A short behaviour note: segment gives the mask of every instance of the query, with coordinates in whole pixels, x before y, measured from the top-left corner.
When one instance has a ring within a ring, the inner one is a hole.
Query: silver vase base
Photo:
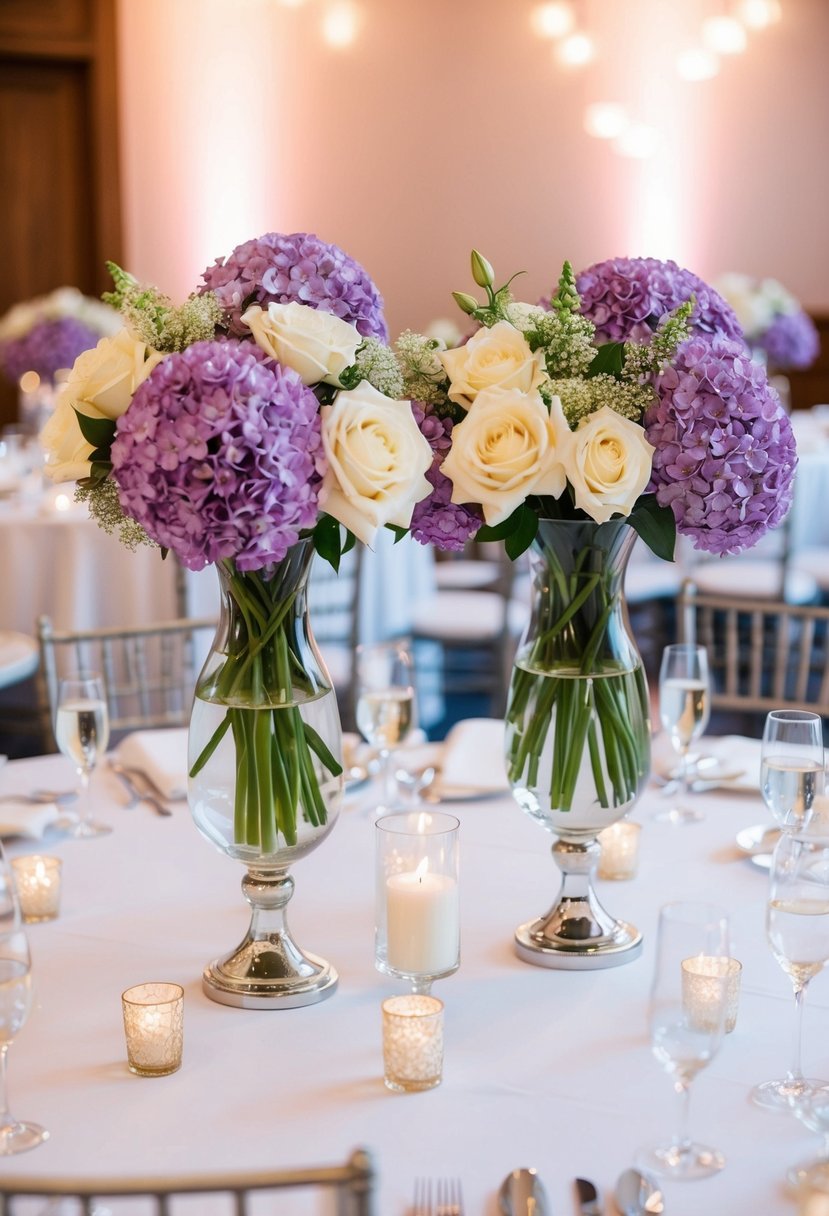
[[[521,960],[533,965],[554,969],[577,970],[599,970],[617,966],[633,961],[641,955],[643,943],[642,935],[634,926],[622,921],[614,921],[612,931],[604,934],[601,938],[581,941],[550,937],[539,933],[539,925],[545,922],[536,920],[522,925],[515,931],[514,948],[516,954]]]
[[[288,975],[256,975],[254,969],[235,966],[239,956],[215,960],[204,969],[201,987],[208,998],[218,1003],[239,1008],[258,1009],[290,1009],[316,1004],[333,995],[338,984],[338,973],[330,963],[310,953],[303,953],[303,965],[296,973]]]

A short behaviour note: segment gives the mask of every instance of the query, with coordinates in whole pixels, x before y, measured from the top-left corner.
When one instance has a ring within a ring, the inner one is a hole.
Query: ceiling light
[[[347,0],[340,0],[327,8],[322,21],[322,35],[326,42],[331,46],[338,49],[348,48],[356,39],[361,19],[361,14],[357,5]]]
[[[677,70],[681,78],[690,81],[700,81],[710,79],[717,75],[719,68],[719,60],[713,52],[702,48],[692,48],[680,53],[677,59]]]
[[[563,0],[551,0],[551,2],[538,4],[532,9],[530,17],[532,29],[538,37],[554,39],[562,37],[570,32],[574,24],[574,16],[571,6]]]
[[[643,123],[631,123],[613,141],[614,150],[620,155],[631,158],[644,159],[651,157],[656,151],[658,140],[657,131],[652,127]]]
[[[587,34],[576,32],[565,38],[559,45],[556,51],[556,55],[560,62],[567,66],[582,66],[591,61],[595,53],[595,48],[592,40]]]
[[[628,125],[628,118],[624,108],[620,103],[603,102],[590,104],[585,110],[584,121],[584,127],[588,134],[596,138],[605,139],[614,139],[622,133]]]
[[[740,20],[748,27],[754,29],[763,29],[779,21],[782,16],[782,8],[779,0],[741,0],[738,10]]]
[[[745,29],[735,18],[727,16],[712,16],[703,21],[702,32],[703,39],[709,49],[719,54],[727,55],[740,53],[746,49],[747,39]]]

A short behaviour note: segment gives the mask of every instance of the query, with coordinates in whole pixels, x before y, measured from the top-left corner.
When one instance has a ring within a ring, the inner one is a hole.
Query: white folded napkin
[[[502,719],[474,718],[459,722],[451,729],[445,741],[441,768],[440,781],[442,787],[463,786],[486,791],[508,790],[509,786],[506,774],[504,755],[504,724]]]
[[[135,731],[123,739],[117,749],[118,758],[122,764],[144,770],[158,787],[165,798],[171,800],[184,799],[187,795],[187,728]]]
[[[22,797],[20,802],[12,801],[4,801],[0,803],[0,837],[25,836],[37,839],[42,838],[47,828],[61,816],[57,804],[51,803],[42,804],[27,802]]]

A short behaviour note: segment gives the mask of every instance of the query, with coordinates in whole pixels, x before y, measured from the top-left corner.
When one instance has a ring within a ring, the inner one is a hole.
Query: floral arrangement
[[[342,769],[300,711],[299,702],[319,691],[303,687],[302,662],[291,646],[288,624],[297,587],[287,592],[281,566],[304,541],[337,567],[343,551],[358,539],[370,545],[381,526],[409,527],[413,505],[427,493],[432,451],[418,428],[393,353],[382,340],[386,332],[380,295],[363,268],[337,247],[308,234],[269,234],[243,244],[205,272],[199,288],[180,306],[111,265],[116,290],[105,298],[123,314],[124,328],[77,359],[42,435],[49,474],[56,480],[77,479],[76,496],[87,502],[96,520],[130,546],[147,541],[170,551],[190,570],[215,562],[226,577],[236,626],[220,667],[197,688],[197,696],[228,708],[190,775],[196,777],[230,729],[235,743],[237,771],[236,842],[268,851],[296,841],[299,816],[316,827],[326,819],[318,788]],[[276,791],[272,805],[259,805],[257,787]]]
[[[716,284],[718,290],[734,309],[743,329],[746,342],[763,358],[771,369],[782,371],[807,368],[816,360],[820,347],[819,336],[815,324],[796,299],[786,288],[773,278],[757,278],[743,273],[731,272],[721,276]]]
[[[17,382],[27,372],[35,372],[43,383],[53,385],[58,372],[71,367],[81,353],[95,345],[101,336],[114,334],[121,325],[120,317],[111,308],[71,287],[62,287],[47,295],[17,304],[0,319],[0,370],[11,382]]]

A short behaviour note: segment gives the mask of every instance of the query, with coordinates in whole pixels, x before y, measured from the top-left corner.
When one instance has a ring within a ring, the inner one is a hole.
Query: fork
[[[420,1178],[415,1180],[412,1216],[464,1216],[464,1210],[461,1184],[459,1179],[438,1179],[433,1183],[431,1179]]]

